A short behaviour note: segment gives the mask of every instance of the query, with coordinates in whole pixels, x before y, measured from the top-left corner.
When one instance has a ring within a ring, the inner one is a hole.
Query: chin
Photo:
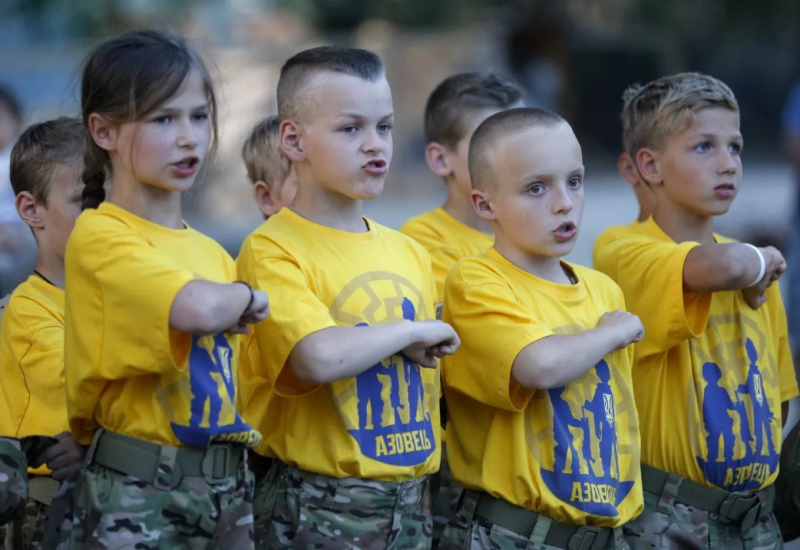
[[[383,179],[373,182],[366,182],[360,186],[356,191],[357,197],[360,200],[372,200],[381,196],[384,189],[384,180]]]

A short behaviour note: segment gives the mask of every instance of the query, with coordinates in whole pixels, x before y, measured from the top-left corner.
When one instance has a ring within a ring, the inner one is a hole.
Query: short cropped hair
[[[466,133],[467,116],[475,111],[488,108],[507,109],[522,100],[523,91],[516,83],[491,72],[485,73],[461,73],[448,77],[437,86],[429,97],[426,106],[424,128],[427,143],[437,142],[453,150]]]
[[[724,108],[736,113],[740,111],[732,90],[721,81],[711,76],[697,73],[680,73],[654,80],[644,85],[637,84],[629,87],[623,94],[624,107],[621,114],[623,129],[623,144],[626,151],[634,160],[639,150],[646,148],[658,149],[663,146],[666,138],[688,126],[696,113],[703,109],[714,107]]]
[[[36,202],[46,206],[50,190],[52,172],[58,164],[69,164],[82,168],[85,141],[82,121],[77,118],[61,117],[56,119],[31,125],[21,135],[12,149],[10,160],[10,178],[13,191],[17,195],[24,191],[30,192]]]
[[[551,111],[537,108],[517,108],[499,112],[489,117],[478,126],[470,141],[468,157],[468,166],[473,189],[484,189],[488,187],[493,187],[497,184],[492,158],[492,154],[501,140],[525,129],[538,126],[553,127],[567,123],[561,116]]]
[[[376,81],[385,74],[384,64],[378,55],[368,50],[335,46],[323,46],[305,50],[295,55],[285,62],[281,70],[277,91],[278,112],[282,121],[290,118],[305,119],[314,105],[308,96],[308,84],[311,77],[316,73],[327,71],[341,73],[358,77],[371,82]]]
[[[280,127],[280,119],[278,115],[271,115],[256,124],[247,138],[242,149],[242,155],[251,183],[264,180],[270,187],[274,184],[281,185],[288,175],[290,168],[290,160],[281,152],[279,131]]]

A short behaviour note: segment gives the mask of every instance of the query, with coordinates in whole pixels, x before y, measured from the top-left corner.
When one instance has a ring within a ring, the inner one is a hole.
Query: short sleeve
[[[297,396],[313,391],[317,387],[301,382],[287,363],[289,356],[296,345],[307,336],[320,330],[337,326],[327,307],[312,290],[309,280],[295,259],[288,253],[277,248],[257,263],[249,281],[252,286],[268,293],[270,297],[270,312],[268,318],[255,326],[255,338],[264,364],[252,367],[257,371],[263,369],[262,375],[273,382],[277,393],[285,397]]]
[[[798,385],[789,340],[786,314],[778,283],[774,283],[767,291],[767,301],[764,307],[769,307],[772,327],[774,332],[775,346],[777,353],[777,362],[779,378],[781,402],[785,402],[798,395]]]
[[[436,289],[437,302],[443,301],[444,297],[444,286],[446,278],[450,270],[457,262],[461,258],[458,250],[452,247],[441,246],[430,250],[430,256]]]
[[[637,346],[637,357],[644,357],[669,350],[683,341],[700,335],[705,330],[711,307],[711,293],[694,293],[684,292],[683,275],[686,258],[690,251],[699,244],[694,242],[676,243],[660,241],[646,236],[635,236],[614,241],[595,251],[595,268],[613,277],[623,292],[628,310],[641,318],[645,331],[644,339]]]
[[[537,319],[520,303],[513,291],[499,274],[492,273],[479,264],[466,266],[463,262],[455,267],[446,281],[443,319],[451,324],[461,339],[462,344],[454,355],[444,361],[443,374],[446,386],[488,406],[509,411],[519,411],[524,410],[534,392],[519,385],[511,376],[512,366],[519,353],[530,344],[553,334],[550,328]]]

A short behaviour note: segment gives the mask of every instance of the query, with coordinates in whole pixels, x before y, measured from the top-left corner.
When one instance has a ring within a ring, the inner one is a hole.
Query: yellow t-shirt
[[[692,480],[731,491],[758,490],[771,484],[777,475],[782,431],[781,403],[798,394],[787,334],[786,316],[777,283],[767,290],[767,303],[755,311],[748,306],[741,291],[696,294],[683,291],[683,273],[685,258],[697,242],[676,243],[651,219],[643,223],[609,229],[600,236],[594,247],[594,266],[612,277],[622,288],[630,311],[640,316],[645,328],[645,339],[635,346],[634,382],[637,407],[642,420],[642,462],[678,474]],[[716,234],[717,242],[734,242]]]
[[[234,406],[239,342],[238,335],[226,334],[199,336],[174,331],[169,324],[169,311],[179,290],[191,280],[202,279],[220,283],[235,281],[235,263],[216,242],[190,228],[174,230],[144,220],[111,203],[104,203],[96,210],[87,210],[79,216],[66,248],[66,318],[65,351],[67,401],[70,424],[77,441],[88,444],[97,426],[154,443],[190,447],[205,447],[214,442],[232,442],[255,447],[262,437],[241,419]]]
[[[419,215],[409,220],[400,228],[401,232],[411,237],[421,244],[430,253],[437,290],[437,299],[440,303],[443,299],[445,279],[449,271],[458,260],[484,252],[493,245],[493,237],[477,230],[458,221],[440,207]]]
[[[14,291],[2,317],[0,332],[0,428],[0,435],[16,438],[33,435],[44,435],[53,436],[69,430],[64,383],[64,291],[46,282],[37,276],[31,276]],[[28,472],[39,475],[50,475],[50,470],[43,466]]]
[[[340,478],[351,477],[398,481],[436,472],[440,461],[439,370],[422,368],[400,354],[390,356],[358,376],[322,386],[310,386],[299,381],[286,361],[297,343],[307,336],[328,327],[368,325],[434,318],[435,287],[427,252],[410,238],[367,219],[369,230],[363,233],[346,232],[314,224],[285,207],[246,239],[237,261],[240,278],[271,293],[270,315],[245,342],[241,367],[243,416],[266,436],[258,452],[302,469]]]
[[[518,354],[531,343],[555,334],[572,334],[595,328],[604,313],[626,307],[620,289],[604,275],[584,267],[568,264],[579,282],[571,286],[549,282],[521,270],[492,248],[483,254],[458,262],[446,280],[443,320],[453,325],[463,343],[454,355],[443,359],[443,373],[448,410],[447,441],[448,459],[455,479],[466,488],[479,489],[564,523],[616,527],[639,515],[643,505],[640,477],[638,420],[633,397],[631,376],[632,348],[614,351],[577,380],[557,389],[535,391],[524,388],[511,378],[512,365]]]

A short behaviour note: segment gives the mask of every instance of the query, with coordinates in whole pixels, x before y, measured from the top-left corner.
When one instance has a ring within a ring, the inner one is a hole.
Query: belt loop
[[[669,472],[668,476],[662,492],[659,496],[659,501],[657,507],[658,512],[667,515],[672,514],[673,510],[680,488],[683,478],[677,474]]]
[[[540,514],[536,519],[533,530],[526,546],[526,550],[537,550],[544,547],[545,540],[552,524],[552,519]]]
[[[99,442],[105,430],[105,429],[101,427],[96,429],[93,436],[92,441],[88,449],[84,459],[87,466],[92,464]]]
[[[163,490],[170,490],[176,488],[179,484],[183,476],[180,466],[177,460],[178,448],[166,445],[160,445],[158,461],[153,483],[155,488]]]
[[[460,497],[455,517],[453,521],[457,526],[465,529],[469,529],[473,521],[480,496],[480,492],[472,490],[463,489]]]

